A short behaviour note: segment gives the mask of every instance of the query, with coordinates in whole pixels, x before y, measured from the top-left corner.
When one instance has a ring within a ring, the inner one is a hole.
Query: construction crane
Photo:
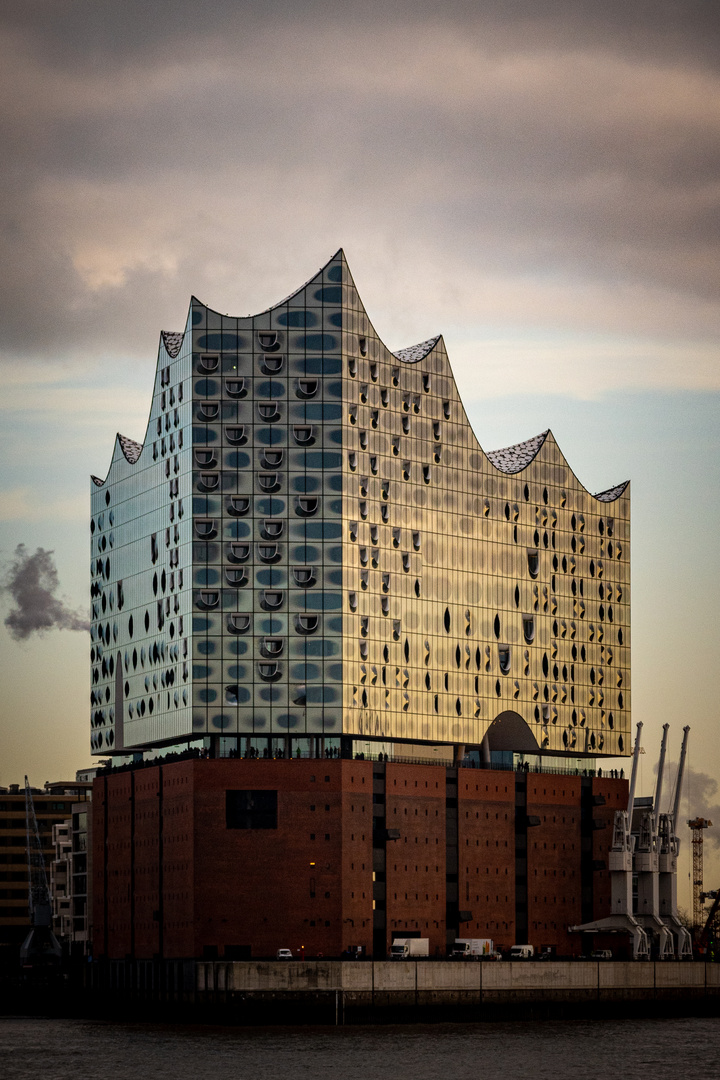
[[[692,959],[692,938],[689,932],[682,924],[678,916],[677,895],[677,865],[680,846],[680,839],[677,832],[687,754],[688,741],[690,728],[686,725],[683,729],[683,736],[674,793],[669,812],[658,814],[658,835],[659,857],[658,863],[659,879],[660,916],[677,940],[677,959]],[[661,789],[656,795],[656,811],[660,809]]]
[[[704,903],[705,899],[712,899],[713,903],[704,925],[698,937],[697,941],[698,947],[702,951],[710,946],[711,953],[714,953],[717,939],[717,928],[716,923],[718,914],[720,910],[720,889],[709,892],[705,892],[701,893],[701,902]],[[711,955],[710,959],[716,959],[716,956]]]
[[[649,942],[657,938],[659,959],[664,960],[672,957],[674,953],[674,939],[672,931],[665,920],[660,917],[660,843],[659,836],[660,806],[662,794],[669,724],[664,724],[663,729],[653,810],[643,810],[640,816],[639,829],[633,854],[633,870],[637,883],[637,901],[636,918],[648,936]],[[629,824],[632,830],[633,820],[630,816]]]
[[[712,822],[702,817],[698,817],[687,822],[692,831],[693,866],[692,873],[693,895],[693,925],[697,933],[701,929],[703,922],[703,902],[702,898],[703,882],[703,852],[704,830],[712,826]]]
[[[635,839],[632,834],[632,825],[643,723],[638,721],[629,790],[627,809],[615,811],[612,844],[608,858],[611,886],[611,915],[595,921],[569,927],[569,932],[594,933],[616,932],[631,935],[633,959],[647,959],[649,955],[649,945],[647,933],[633,912],[632,880]]]
[[[668,813],[660,813],[664,781],[668,726],[664,724],[653,810],[641,810],[638,835],[632,832],[637,777],[643,724],[638,722],[626,810],[615,810],[612,843],[608,858],[611,889],[611,916],[570,928],[571,932],[600,933],[613,932],[631,934],[634,959],[649,958],[651,941],[657,940],[658,956],[665,960],[677,954],[678,959],[692,959],[692,938],[677,916],[677,859],[680,843],[675,827],[679,810],[687,752],[689,725],[683,729],[683,737],[672,808]],[[637,882],[637,912],[633,910],[633,876]]]
[[[31,928],[21,947],[20,960],[23,967],[31,967],[59,962],[62,954],[61,948],[51,929],[52,917],[52,908],[43,851],[29,781],[26,775],[25,779],[26,843],[29,873],[28,886],[28,903]]]

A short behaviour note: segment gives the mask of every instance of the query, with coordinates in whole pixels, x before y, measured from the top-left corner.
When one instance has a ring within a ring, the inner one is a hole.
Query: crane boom
[[[632,828],[632,821],[637,774],[639,757],[641,746],[641,735],[644,722],[640,721],[637,724],[635,746],[634,750],[627,810],[630,828]]]
[[[663,726],[663,734],[662,738],[656,788],[654,811],[654,829],[657,834],[659,822],[660,808],[662,794],[668,730],[670,725],[666,722]]]
[[[676,830],[679,819],[679,812],[686,759],[688,738],[690,727],[686,725],[683,729],[683,737],[675,789],[673,808],[672,812],[674,825]]]
[[[30,920],[32,927],[50,927],[52,919],[52,910],[44,856],[28,777],[25,775],[26,839],[29,872],[28,883],[28,897]]]

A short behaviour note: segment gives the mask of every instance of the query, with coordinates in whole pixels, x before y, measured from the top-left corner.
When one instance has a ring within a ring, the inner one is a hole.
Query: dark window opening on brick
[[[237,829],[277,829],[277,790],[227,790],[226,795],[226,827]]]

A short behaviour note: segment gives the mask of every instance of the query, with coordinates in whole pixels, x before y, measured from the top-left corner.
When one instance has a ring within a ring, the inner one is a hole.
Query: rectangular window
[[[277,829],[277,790],[227,790],[226,795],[226,827],[237,829]]]

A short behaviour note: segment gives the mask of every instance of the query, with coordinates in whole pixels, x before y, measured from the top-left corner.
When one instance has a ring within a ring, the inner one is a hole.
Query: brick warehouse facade
[[[567,934],[568,925],[610,914],[607,856],[612,837],[612,814],[627,801],[627,781],[617,779],[354,760],[258,760],[193,758],[107,772],[94,781],[94,956],[112,959],[269,957],[282,947],[301,957],[338,956],[360,946],[368,956],[385,957],[394,936],[427,936],[431,955],[443,956],[455,936],[491,937],[501,947],[521,940],[567,955],[580,953],[580,936]]]

